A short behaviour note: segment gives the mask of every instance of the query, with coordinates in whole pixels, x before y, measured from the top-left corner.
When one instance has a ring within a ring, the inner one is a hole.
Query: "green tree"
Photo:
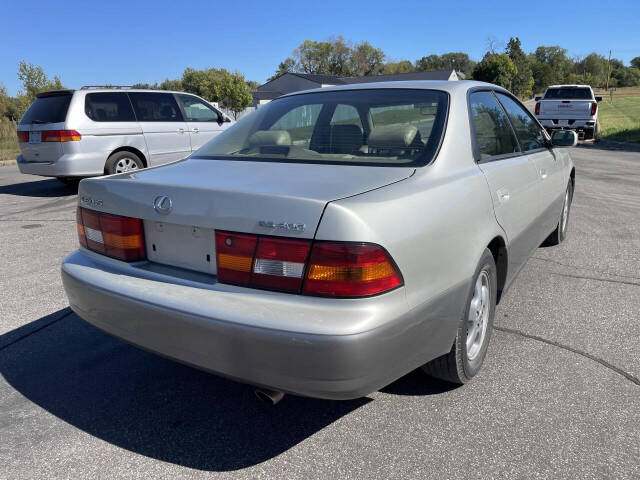
[[[267,79],[267,81],[271,81],[277,78],[286,73],[291,72],[297,72],[297,67],[296,60],[292,57],[287,57],[284,61],[280,62],[278,68],[274,74],[274,75]]]
[[[154,88],[162,90],[179,91],[183,91],[184,89],[182,85],[182,79],[177,79],[171,80],[167,78],[159,84],[154,84]]]
[[[527,57],[521,47],[521,42],[518,37],[511,37],[506,47],[506,52],[516,68],[517,71],[512,81],[511,90],[514,94],[522,96],[529,96],[532,92],[532,88],[534,84],[534,80],[531,68]]]
[[[551,67],[553,74],[553,79],[552,83],[563,83],[568,74],[573,71],[573,61],[567,57],[567,50],[559,46],[539,46],[535,51],[533,55],[536,61],[546,64]]]
[[[630,64],[632,67],[637,69],[640,70],[640,56],[639,56],[632,59],[631,58]]]
[[[391,74],[408,73],[414,71],[414,66],[410,61],[406,60],[403,60],[395,62],[392,61],[385,64],[381,72],[383,74]]]
[[[416,70],[421,71],[440,70],[445,68],[444,64],[441,59],[439,55],[432,54],[430,55],[421,57],[420,59],[416,60],[415,65]]]
[[[220,101],[224,107],[232,111],[234,116],[236,120],[239,113],[249,106],[252,100],[252,96],[246,81],[243,75],[237,72],[232,73],[226,72],[223,76],[219,87]]]
[[[330,58],[332,51],[332,44],[329,42],[319,42],[310,40],[306,40],[294,50],[294,56],[299,71],[303,73],[314,74],[328,74],[332,73],[330,67]]]
[[[378,75],[384,67],[384,61],[386,57],[382,49],[373,47],[369,42],[365,41],[365,42],[355,45],[351,52],[350,63],[350,74],[356,76]]]
[[[469,58],[468,54],[460,52],[449,52],[441,55],[432,54],[418,59],[415,64],[416,70],[423,71],[435,70],[454,69],[458,72],[462,72],[466,75],[471,75],[476,64],[477,63]]]
[[[487,52],[481,62],[476,65],[473,71],[473,78],[477,80],[493,83],[501,86],[507,89],[511,89],[512,82],[517,72],[517,70],[512,61],[507,54],[494,54]]]
[[[18,107],[17,118],[21,117],[22,115],[35,99],[37,94],[46,91],[60,89],[64,88],[59,77],[55,76],[51,80],[44,72],[42,67],[28,63],[23,60],[19,62],[17,75],[22,84],[22,88],[18,95]]]
[[[578,70],[582,72],[582,80],[587,83],[593,86],[604,86],[606,83],[608,68],[608,61],[605,57],[594,52],[586,56],[580,63]]]
[[[530,56],[530,66],[534,80],[533,91],[537,93],[543,92],[549,85],[556,83],[555,78],[556,78],[553,70],[549,64],[536,60],[535,56]]]

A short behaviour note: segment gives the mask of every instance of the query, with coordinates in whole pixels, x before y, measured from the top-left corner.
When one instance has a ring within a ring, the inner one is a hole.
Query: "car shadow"
[[[371,401],[367,397],[348,401],[326,401],[287,395],[278,405],[272,407],[256,399],[252,387],[227,380],[154,355],[124,343],[87,324],[68,309],[64,309],[0,337],[0,372],[9,384],[23,396],[64,421],[107,442],[139,454],[191,468],[209,471],[231,471],[255,465],[280,454],[349,413]]]
[[[67,185],[56,179],[41,180],[4,185],[0,186],[0,194],[31,197],[38,197],[42,198],[59,197],[73,195],[77,194],[78,189],[76,185]]]

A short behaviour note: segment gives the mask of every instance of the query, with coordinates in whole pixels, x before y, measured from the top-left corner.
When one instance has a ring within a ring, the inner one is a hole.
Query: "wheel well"
[[[127,146],[125,147],[120,147],[114,150],[110,153],[108,158],[112,155],[119,152],[124,151],[128,151],[135,154],[136,155],[141,159],[143,163],[145,168],[148,167],[148,163],[146,158],[143,153],[139,150],[135,148]],[[105,174],[107,174],[106,167],[106,162],[105,165]]]
[[[487,247],[492,253],[496,265],[497,275],[497,302],[499,302],[506,282],[508,263],[508,254],[506,249],[506,245],[503,238],[498,236],[491,241]]]

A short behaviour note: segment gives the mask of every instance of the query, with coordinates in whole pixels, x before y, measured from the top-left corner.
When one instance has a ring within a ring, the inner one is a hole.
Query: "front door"
[[[538,197],[539,177],[535,164],[521,149],[515,134],[505,113],[492,93],[487,90],[471,93],[470,102],[476,159],[480,168],[485,175],[491,193],[496,219],[506,233],[509,245],[508,255],[509,267],[508,283],[524,264],[533,250],[538,246],[538,230],[534,222],[539,213],[539,201]]]
[[[183,119],[182,114],[173,95],[169,93],[151,92],[130,92],[129,95],[133,104],[137,120],[142,128],[150,158],[149,160],[150,166],[158,165],[182,159],[191,154],[191,144],[187,126]]]
[[[195,151],[203,145],[226,129],[231,124],[228,122],[224,122],[224,115],[216,110],[210,105],[201,99],[192,95],[182,94],[178,94],[177,96],[182,108],[191,140],[191,145],[192,151]]]

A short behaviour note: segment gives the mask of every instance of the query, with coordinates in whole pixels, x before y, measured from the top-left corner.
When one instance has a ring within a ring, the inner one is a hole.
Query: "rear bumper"
[[[582,130],[591,129],[595,128],[596,120],[592,118],[588,119],[553,119],[551,118],[545,119],[537,118],[543,126],[548,129],[561,129]]]
[[[335,300],[257,291],[213,283],[208,285],[186,280],[170,284],[167,277],[78,250],[65,259],[62,268],[62,279],[72,309],[83,319],[101,329],[130,343],[199,368],[243,382],[301,395],[332,399],[357,398],[373,392],[428,361],[449,351],[461,316],[469,285],[467,281],[443,295],[413,310],[408,309],[403,288],[384,295],[360,300]],[[137,277],[134,270],[142,270]]]
[[[21,173],[53,177],[84,177],[104,175],[104,170],[105,160],[102,155],[91,153],[72,153],[63,155],[56,160],[51,162],[42,161],[34,162],[25,161],[22,155],[17,157],[18,166]]]

